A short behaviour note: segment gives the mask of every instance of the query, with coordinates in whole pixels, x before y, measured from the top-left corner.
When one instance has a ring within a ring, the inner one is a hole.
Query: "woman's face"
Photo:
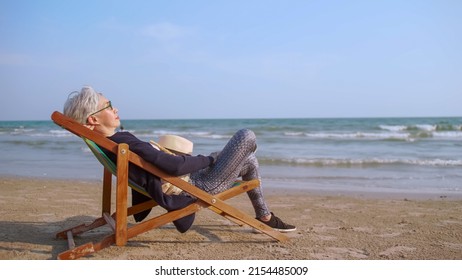
[[[103,134],[106,136],[110,136],[114,134],[116,129],[120,126],[120,121],[117,108],[113,107],[108,99],[102,95],[101,95],[99,99],[98,112],[91,114],[88,118],[88,123],[94,126],[94,130]]]

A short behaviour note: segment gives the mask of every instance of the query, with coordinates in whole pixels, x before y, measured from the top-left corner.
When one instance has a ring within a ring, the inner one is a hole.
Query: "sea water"
[[[194,154],[207,154],[221,149],[234,132],[241,128],[248,128],[256,132],[258,145],[257,154],[260,163],[263,186],[270,188],[295,188],[309,190],[403,193],[462,195],[462,117],[450,118],[383,118],[295,119],[242,119],[178,120],[127,120],[122,122],[124,130],[131,132],[143,140],[156,140],[162,134],[176,134],[187,138],[194,142]],[[52,178],[101,179],[102,169],[82,140],[49,121],[0,121],[0,142],[2,149],[0,160],[0,175]]]

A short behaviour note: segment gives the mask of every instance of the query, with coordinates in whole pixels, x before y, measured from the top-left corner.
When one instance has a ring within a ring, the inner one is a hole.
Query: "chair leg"
[[[56,236],[58,238],[67,239],[67,232],[72,232],[73,236],[75,236],[86,232],[91,230],[102,226],[106,224],[106,222],[103,217],[101,217],[96,219],[90,224],[83,224],[76,226],[67,229],[57,233]]]
[[[103,177],[103,184],[102,205],[102,214],[105,213],[111,213],[111,203],[112,183],[112,174],[108,169],[104,168]]]
[[[95,243],[90,242],[74,248],[65,251],[59,254],[58,257],[59,260],[74,260],[94,253],[110,246],[115,243],[115,233],[104,238],[99,242]]]
[[[87,243],[85,244],[80,246],[63,252],[58,255],[58,259],[61,260],[74,260],[90,254],[94,253],[95,251],[93,243]]]
[[[128,176],[128,158],[129,152],[127,144],[118,144],[117,167],[117,179],[116,202],[116,222],[115,237],[117,246],[124,246],[127,242],[127,210]]]
[[[81,234],[96,228],[106,225],[107,223],[103,216],[95,220],[91,223],[87,225],[83,224],[67,229],[56,234],[56,237],[66,239],[68,240],[68,245],[69,249],[63,252],[58,255],[58,259],[64,260],[67,259],[77,259],[86,255],[92,254],[99,248],[103,248],[102,244],[109,246],[115,242],[108,244],[103,241],[107,238],[104,238],[102,242],[96,243],[96,249],[95,244],[91,242],[75,247],[74,237]],[[114,236],[114,234],[110,235]]]

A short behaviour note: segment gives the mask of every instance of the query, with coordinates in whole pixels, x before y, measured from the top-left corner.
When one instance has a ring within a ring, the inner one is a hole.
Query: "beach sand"
[[[419,259],[424,260],[443,259],[462,259],[462,199],[444,196],[426,197],[416,197],[354,194],[316,193],[293,190],[265,189],[265,195],[272,211],[289,223],[297,225],[298,231],[288,234],[291,240],[284,243],[275,242],[266,235],[255,233],[248,227],[239,227],[207,210],[200,211],[192,228],[185,234],[178,233],[170,224],[143,234],[131,240],[123,247],[112,246],[90,256],[85,259],[144,259],[196,259],[315,259],[327,260],[368,259],[376,260],[385,259],[402,260]],[[58,253],[67,249],[67,242],[54,237],[55,233],[68,227],[90,221],[100,214],[101,183],[97,181],[77,181],[0,177],[0,260],[11,260],[56,259]],[[233,204],[253,216],[253,211],[246,195],[231,200]],[[95,232],[76,238],[76,244],[83,244],[110,230],[105,227]]]

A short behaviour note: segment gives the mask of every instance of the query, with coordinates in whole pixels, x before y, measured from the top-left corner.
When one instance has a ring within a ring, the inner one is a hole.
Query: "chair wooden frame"
[[[203,208],[209,208],[218,214],[231,220],[240,225],[247,225],[265,234],[278,241],[287,241],[288,237],[225,202],[226,200],[259,186],[259,180],[241,181],[237,186],[216,195],[212,195],[177,177],[169,175],[130,151],[127,144],[118,144],[78,123],[72,119],[56,111],[51,115],[51,119],[58,125],[81,138],[90,140],[100,147],[117,154],[117,164],[114,169],[102,162],[104,167],[103,178],[102,215],[89,224],[83,224],[61,231],[55,235],[59,238],[67,239],[69,249],[59,254],[57,259],[77,259],[103,249],[112,245],[124,246],[130,238],[194,213]],[[149,196],[144,190],[138,190],[128,177],[128,164],[134,164],[176,186],[197,198],[197,201],[181,209],[164,213],[134,225],[128,226],[127,217],[151,208],[158,205],[152,200],[129,207],[127,198],[129,186],[142,193]],[[91,242],[80,246],[75,245],[74,236],[78,235],[107,224],[112,228],[113,233],[106,236],[99,242],[95,243]],[[112,178],[114,174],[116,178],[116,195],[115,212],[110,216],[111,208]]]

